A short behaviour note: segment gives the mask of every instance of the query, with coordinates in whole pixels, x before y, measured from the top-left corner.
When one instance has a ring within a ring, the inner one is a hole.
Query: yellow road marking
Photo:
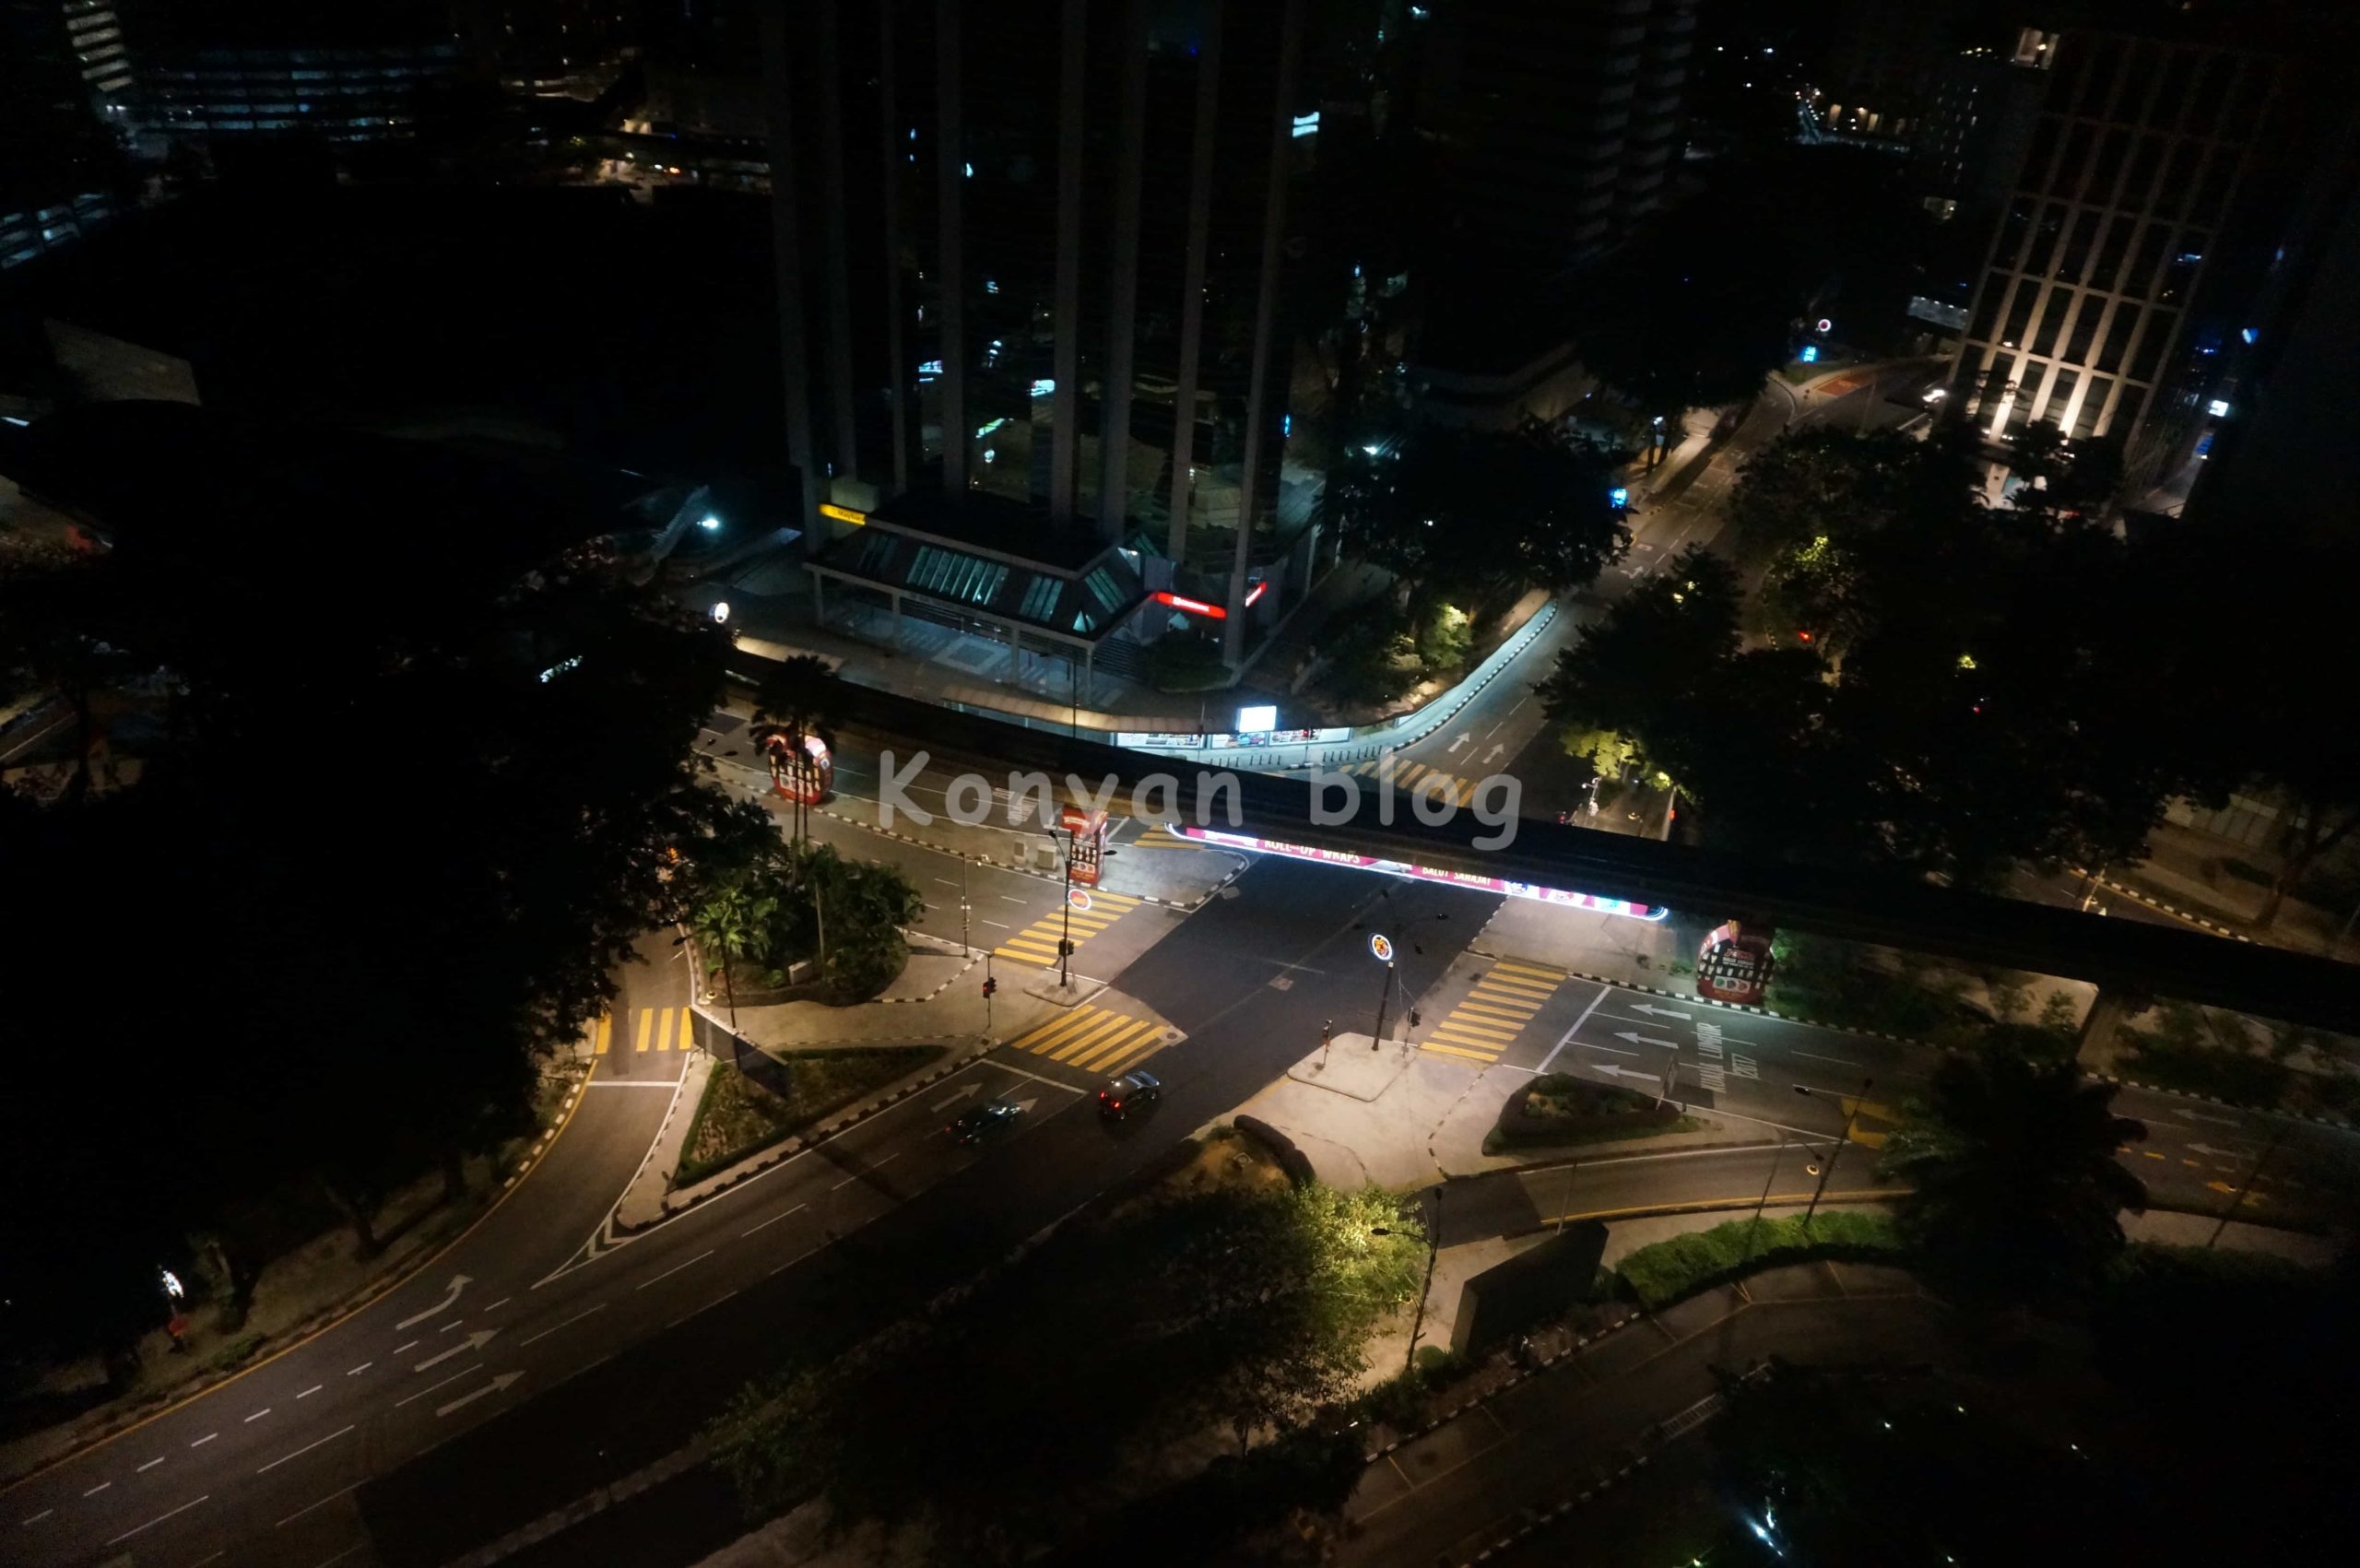
[[[1561,983],[1566,978],[1566,973],[1515,961],[1503,960],[1494,961],[1494,972],[1502,971],[1528,975],[1548,981],[1553,984]]]
[[[1068,1064],[1087,1070],[1106,1064],[1136,1048],[1149,1038],[1162,1033],[1160,1027],[1145,1020],[1133,1020],[1133,1028],[1121,1030],[1068,1059]]]
[[[1543,1004],[1553,993],[1554,987],[1519,976],[1510,976],[1494,973],[1487,976],[1474,988],[1478,992],[1488,990]]]
[[[2165,1160],[2165,1156],[2161,1153],[2154,1151],[2141,1150],[2144,1157],[2159,1161]]]
[[[1069,1038],[1056,1050],[1047,1054],[1053,1061],[1075,1062],[1080,1053],[1093,1048],[1124,1031],[1126,1025],[1136,1021],[1121,1014],[1107,1013],[1093,1020],[1088,1029]]]
[[[1100,1015],[1100,1008],[1082,1007],[1069,1014],[1040,1026],[1021,1036],[1013,1043],[1019,1048],[1030,1051],[1036,1051],[1069,1034],[1078,1027]]]
[[[611,1013],[600,1015],[596,1025],[594,1055],[602,1055],[608,1052],[611,1039],[612,1024]]]
[[[655,1031],[655,1041],[656,1050],[668,1050],[671,1035],[672,1008],[664,1008]]]
[[[1539,1001],[1522,996],[1479,987],[1459,1006],[1478,1008],[1495,1012],[1528,1019],[1541,1010]]]
[[[690,1008],[683,1007],[680,1010],[678,1041],[678,1048],[684,1052],[691,1050],[694,1044],[691,1020],[692,1015]]]
[[[1467,1049],[1430,1040],[1422,1044],[1421,1049],[1427,1051],[1446,1054],[1481,1062],[1490,1063],[1497,1061],[1497,1054]]]
[[[1520,1032],[1516,1029],[1485,1022],[1462,1021],[1453,1018],[1437,1026],[1437,1032],[1445,1032],[1465,1035],[1472,1038],[1495,1040],[1503,1043],[1513,1041]]]
[[[639,1052],[648,1051],[654,1017],[653,1009],[640,1008],[639,1012],[635,1048]]]

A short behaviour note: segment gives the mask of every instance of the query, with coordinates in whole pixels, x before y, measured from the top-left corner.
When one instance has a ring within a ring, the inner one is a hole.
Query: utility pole
[[[1866,1094],[1872,1087],[1872,1079],[1864,1078],[1859,1094],[1854,1098],[1852,1108],[1847,1116],[1841,1137],[1823,1163],[1817,1186],[1806,1212],[1806,1232],[1810,1229],[1818,1204],[1830,1179],[1837,1157],[1850,1139],[1854,1125]],[[1796,1091],[1808,1097],[1815,1092],[1805,1085],[1795,1085]]]
[[[1333,1020],[1329,1019],[1323,1024],[1321,1061],[1320,1065],[1323,1069],[1327,1063],[1332,1044]]]
[[[1442,1204],[1445,1188],[1441,1184],[1434,1186],[1434,1222],[1429,1233],[1429,1263],[1425,1273],[1405,1362],[1405,1373],[1414,1369],[1416,1350],[1422,1327],[1422,1321],[1438,1253]]]
[[[1064,852],[1063,908],[1061,939],[1059,945],[1060,990],[1070,989],[1069,961],[1072,946],[1070,939],[1070,916],[1072,909],[1072,863],[1074,831],[1068,829]]]
[[[1386,1022],[1390,991],[1394,977],[1395,961],[1387,960],[1385,964],[1379,1008],[1375,1032],[1372,1039],[1372,1051],[1377,1050],[1381,1044]]]
[[[970,939],[970,904],[968,880],[969,858],[962,850],[961,856],[962,867],[962,898],[961,906],[962,932],[962,958],[972,959],[973,953]]]
[[[1777,1141],[1752,1224],[1749,1228],[1748,1240],[1743,1256],[1750,1259],[1753,1255],[1755,1243],[1766,1201],[1783,1159],[1784,1136],[1783,1129],[1776,1129]]]

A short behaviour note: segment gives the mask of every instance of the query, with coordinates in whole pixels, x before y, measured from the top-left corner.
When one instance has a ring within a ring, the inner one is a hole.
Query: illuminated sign
[[[1245,606],[1250,607],[1263,595],[1268,585],[1267,579],[1255,584],[1245,596],[1244,602]]]
[[[1750,1006],[1764,1004],[1774,968],[1772,947],[1773,928],[1766,925],[1749,925],[1732,921],[1715,929],[1700,946],[1696,972],[1697,995],[1710,1000]]]
[[[832,788],[832,757],[827,743],[816,734],[802,735],[800,755],[796,752],[793,737],[785,731],[773,730],[761,737],[776,793],[806,805],[823,802]]]
[[[1369,944],[1371,954],[1380,961],[1390,963],[1394,960],[1394,948],[1389,938],[1382,934],[1372,934]]]
[[[1241,735],[1266,734],[1276,730],[1278,711],[1275,705],[1242,707],[1237,713],[1235,731]]]
[[[1226,612],[1222,607],[1178,595],[1167,591],[1158,591],[1151,595],[1155,601],[1182,610],[1213,619],[1225,619]]]
[[[866,513],[831,503],[820,503],[818,510],[821,515],[855,525],[864,525],[869,521]]]
[[[1350,853],[1317,848],[1184,824],[1171,831],[1189,838],[1215,845],[1276,855],[1426,881],[1437,882],[1474,890],[1655,922],[1668,918],[1669,909],[1471,873],[1451,871]]]

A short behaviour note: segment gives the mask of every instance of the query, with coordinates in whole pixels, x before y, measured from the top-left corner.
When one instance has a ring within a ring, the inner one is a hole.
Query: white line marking
[[[274,1527],[281,1527],[298,1518],[356,1490],[360,1483],[356,1482],[319,1500],[277,1521]]]
[[[436,1391],[442,1387],[481,1370],[482,1363],[478,1362],[470,1365],[440,1381],[436,1384],[396,1401],[395,1408],[401,1408]]]
[[[349,1433],[357,1429],[356,1425],[349,1425],[338,1431],[266,1464],[255,1471],[256,1475],[264,1474],[291,1460]]]
[[[642,1291],[675,1274],[713,1255],[714,1249],[708,1250],[640,1284],[634,1289]]]
[[[530,1345],[561,1328],[603,1310],[607,1303],[601,1303],[572,1317],[526,1338],[519,1343],[519,1348]]]
[[[729,1299],[738,1293],[738,1290],[734,1289],[685,1315],[671,1321],[666,1325],[667,1329],[675,1327]]]
[[[1568,1043],[1588,1019],[1591,1013],[1605,998],[1611,987],[1607,985],[1601,985],[1600,991],[1559,1041],[1540,1065],[1540,1071],[1544,1073]]]
[[[348,1371],[345,1375],[349,1376],[356,1375],[367,1370],[373,1365],[373,1362],[364,1362]]]
[[[54,1508],[43,1510],[34,1515],[26,1517],[20,1522],[22,1526],[30,1526],[50,1516],[54,1513]]]
[[[392,1353],[397,1356],[401,1355],[411,1350],[416,1348],[420,1341],[413,1340],[395,1349]]]
[[[858,1172],[853,1173],[832,1186],[831,1192],[838,1190],[863,1176],[872,1173],[897,1158],[903,1150],[897,1150]]]
[[[158,1524],[208,1500],[210,1494],[206,1494],[132,1528],[104,1543],[108,1546],[112,1546],[137,1535]]]
[[[165,1462],[161,1456],[137,1467],[137,1473],[143,1473]]]
[[[215,1552],[190,1564],[190,1568],[206,1568],[206,1565],[217,1562],[226,1555],[226,1549]]]
[[[272,1408],[266,1407],[242,1419],[244,1423],[248,1424],[271,1413]]]
[[[459,1318],[445,1326],[440,1332],[448,1332],[460,1326],[464,1319]]]
[[[815,1247],[808,1249],[784,1262],[770,1271],[772,1277],[809,1256],[819,1249]]]
[[[202,1445],[214,1440],[218,1435],[218,1432],[208,1433],[205,1436],[192,1442],[189,1445],[192,1448]]]
[[[1016,902],[1022,904],[1029,902],[1023,898],[1004,894],[997,895],[1005,902]]]
[[[496,1310],[501,1306],[506,1304],[509,1300],[513,1298],[504,1297],[483,1309],[485,1313]]]
[[[1085,1091],[1047,1077],[1005,1063],[994,1061],[990,1065],[997,1069],[1002,1070],[1059,1089],[1078,1096],[1084,1094]]]
[[[1600,1045],[1587,1042],[1576,1041],[1570,1043],[1586,1049],[1634,1056],[1641,1055],[1638,1051],[1619,1047]]]
[[[340,1562],[360,1550],[365,1543],[357,1543],[315,1565],[314,1568],[334,1568],[334,1564]]]
[[[676,1079],[653,1080],[635,1079],[594,1080],[587,1087],[593,1089],[657,1089],[669,1091],[676,1088]]]
[[[318,1392],[323,1385],[315,1385],[304,1390],[296,1397],[299,1400]]]
[[[1796,1050],[1789,1054],[1810,1059],[1854,1067],[1858,1067],[1860,1064],[1847,1059],[1821,1055]],[[1733,1043],[1751,1043],[1744,1042],[1733,1042]]]
[[[952,879],[937,877],[934,880],[940,885],[950,886],[959,886],[957,882]]]
[[[87,1499],[111,1488],[112,1481],[107,1481],[85,1491],[82,1495]]]
[[[749,1235],[807,1208],[808,1202],[798,1204],[768,1220],[761,1221],[741,1232],[741,1237]]]

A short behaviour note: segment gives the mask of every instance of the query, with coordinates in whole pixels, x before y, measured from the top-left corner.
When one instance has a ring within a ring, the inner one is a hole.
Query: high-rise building
[[[133,82],[115,7],[102,0],[0,0],[0,268],[17,265],[77,238],[87,227],[117,209],[124,172],[121,138]]]
[[[2319,30],[2316,6],[2099,8],[2126,20],[2022,31],[2014,60],[2047,71],[2047,88],[1981,274],[1952,381],[1965,415],[1995,441],[2043,420],[2069,436],[2118,442],[2133,492],[2185,460],[2201,436],[2216,383],[2250,322],[2264,273],[2297,204],[2300,184],[2339,92],[2331,77],[2347,50]]]
[[[1517,270],[1550,275],[1614,247],[1666,199],[1684,147],[1686,88],[1699,0],[1437,0],[1409,7],[1399,25],[1433,31],[1421,111],[1422,125],[1449,142],[1454,207],[1464,242],[1486,248]]]
[[[1132,629],[1151,636],[1179,615],[1221,633],[1233,661],[1312,569],[1316,484],[1287,464],[1304,182],[1326,130],[1305,57],[1322,45],[1329,9],[1308,0],[1063,0],[1033,26],[973,0],[820,1],[763,14],[790,458],[804,477],[804,518],[826,536],[820,505],[861,516],[880,506],[908,528],[914,513],[955,541],[962,515],[1027,518],[1046,559],[1082,559],[1075,539],[1116,548],[1156,599]],[[983,570],[958,580],[1003,584],[1005,619],[1030,629],[1021,576]],[[931,596],[913,581],[880,584],[897,606]],[[1020,529],[986,526],[1003,551]],[[1064,606],[1063,592],[1042,587],[1042,607]]]
[[[320,6],[290,0],[175,0],[156,9],[139,41],[140,65],[147,82],[144,115],[148,130],[208,146],[228,138],[306,133],[331,144],[396,140],[413,134],[420,93],[458,75],[464,53],[445,0],[373,0],[366,6]]]

